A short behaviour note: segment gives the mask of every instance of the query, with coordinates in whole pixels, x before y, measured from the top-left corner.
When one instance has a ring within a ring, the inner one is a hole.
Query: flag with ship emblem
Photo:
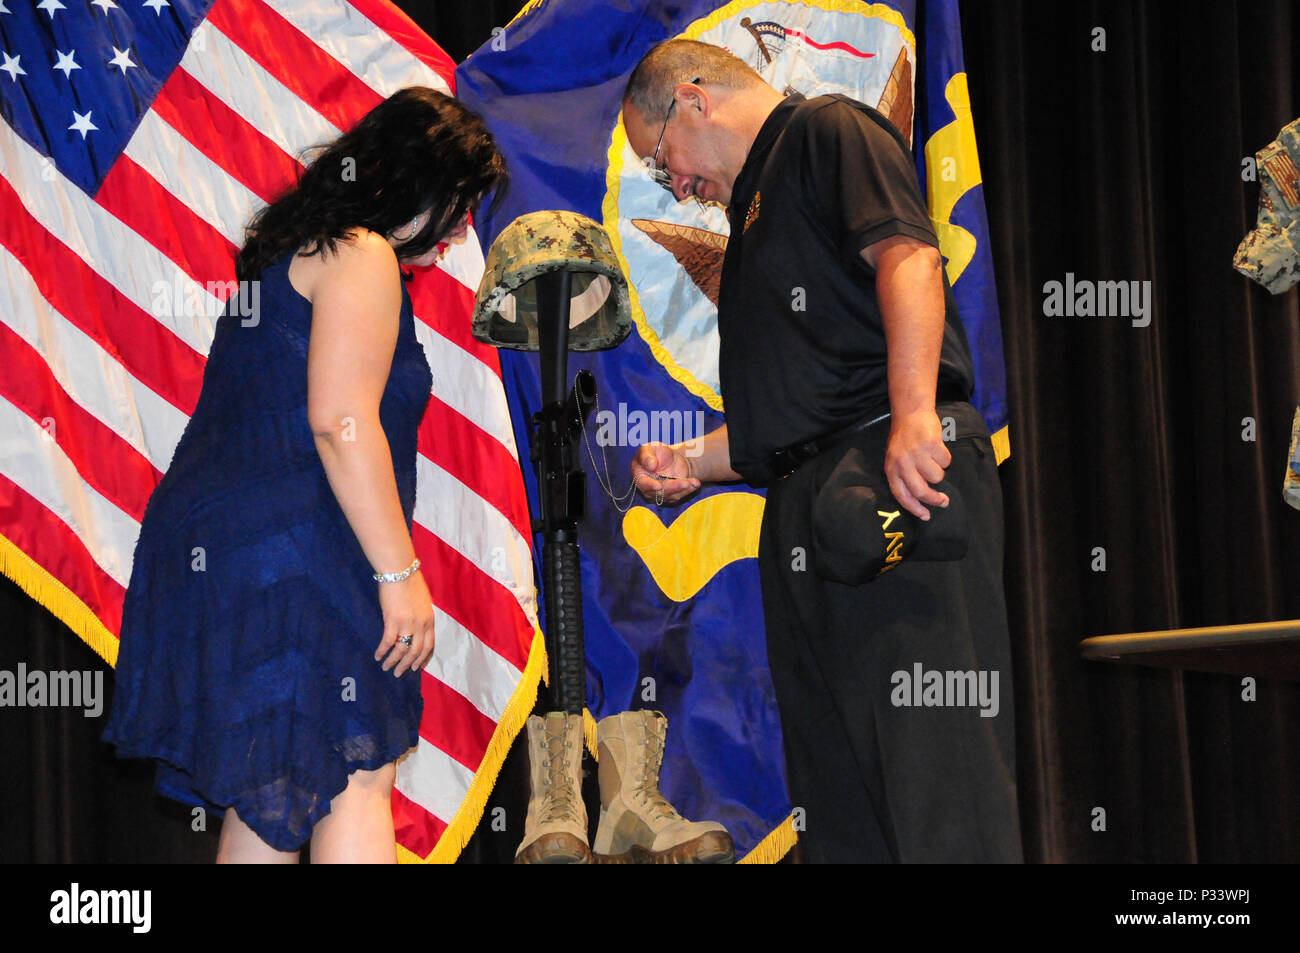
[[[780,724],[768,670],[756,554],[764,496],[744,485],[709,486],[678,508],[656,509],[630,490],[630,464],[638,446],[647,441],[679,442],[712,431],[724,422],[719,384],[716,312],[721,265],[729,230],[725,209],[707,202],[677,202],[651,180],[627,143],[619,102],[629,74],[651,45],[681,36],[721,45],[753,66],[773,88],[806,94],[845,93],[882,111],[915,148],[925,184],[925,157],[943,185],[928,189],[930,207],[975,356],[978,398],[1005,457],[1005,399],[998,324],[955,2],[844,3],[833,0],[659,3],[536,0],[457,69],[459,96],[484,117],[509,157],[513,189],[493,219],[479,223],[484,246],[518,215],[541,209],[571,209],[604,223],[629,280],[636,332],[616,350],[571,356],[570,373],[590,368],[599,385],[599,405],[580,444],[589,487],[582,545],[589,709],[596,719],[628,709],[661,709],[670,721],[661,785],[670,801],[687,817],[721,821],[729,828],[743,861],[778,860],[795,841],[801,818],[786,794]],[[503,376],[511,395],[517,438],[527,441],[527,422],[541,395],[536,356],[503,352]],[[919,5],[925,41],[943,49],[931,68],[916,36]],[[980,288],[979,298],[963,298],[965,288]]]

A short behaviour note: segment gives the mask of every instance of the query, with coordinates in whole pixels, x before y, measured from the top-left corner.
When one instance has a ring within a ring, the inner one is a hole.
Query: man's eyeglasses
[[[673,187],[671,175],[664,169],[659,166],[658,157],[668,122],[671,117],[676,101],[674,97],[670,103],[651,162],[647,167],[650,178],[666,190],[673,194]],[[697,77],[690,82],[697,85],[701,82],[701,77]]]

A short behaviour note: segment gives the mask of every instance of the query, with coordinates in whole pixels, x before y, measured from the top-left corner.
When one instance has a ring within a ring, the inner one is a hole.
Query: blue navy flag
[[[581,529],[589,711],[596,719],[628,709],[651,708],[665,712],[670,725],[661,787],[685,817],[723,822],[735,838],[738,855],[751,862],[778,860],[795,841],[802,817],[786,795],[780,722],[768,671],[756,554],[764,497],[745,486],[708,487],[679,508],[656,510],[630,490],[630,464],[641,442],[679,442],[712,431],[724,422],[718,375],[716,308],[720,267],[729,229],[724,209],[711,203],[676,202],[651,180],[626,141],[619,104],[629,74],[645,51],[662,40],[681,36],[721,45],[751,64],[776,90],[792,87],[809,97],[839,91],[882,110],[905,135],[947,129],[944,155],[930,163],[949,180],[930,194],[940,238],[977,242],[960,272],[949,262],[958,300],[978,272],[992,289],[984,231],[968,217],[975,204],[982,210],[968,109],[958,113],[964,89],[955,3],[926,6],[930,34],[958,44],[936,63],[949,72],[927,88],[954,89],[938,119],[914,116],[918,52],[915,2],[851,4],[830,1],[659,2],[530,2],[508,26],[456,69],[460,97],[484,117],[509,156],[512,189],[495,217],[477,223],[485,247],[514,217],[550,207],[578,211],[604,224],[629,279],[636,332],[615,351],[571,355],[570,373],[590,368],[600,387],[600,403],[581,450],[589,478],[588,519]],[[502,363],[519,441],[527,442],[527,421],[540,399],[536,356],[503,352]],[[978,382],[995,430],[1005,426],[999,339],[972,332]],[[996,301],[987,292],[975,320],[997,324]],[[527,474],[528,489],[536,501],[535,477]]]

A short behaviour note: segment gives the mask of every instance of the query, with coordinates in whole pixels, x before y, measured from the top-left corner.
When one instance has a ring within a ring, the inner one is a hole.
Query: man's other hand
[[[928,410],[893,417],[885,459],[885,474],[892,493],[903,507],[922,520],[929,520],[930,513],[924,504],[946,507],[949,501],[947,496],[930,486],[941,481],[952,457],[942,438],[942,427],[936,411]]]

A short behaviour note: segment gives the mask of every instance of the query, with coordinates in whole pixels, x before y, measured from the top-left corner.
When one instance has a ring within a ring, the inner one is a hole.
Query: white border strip
[[[435,649],[425,671],[467,699],[484,715],[495,723],[500,721],[523,674],[520,670],[493,650],[458,622],[440,610],[436,610],[435,635]]]
[[[189,418],[128,372],[125,367],[96,341],[58,312],[42,295],[33,277],[7,249],[0,245],[0,314],[7,325],[42,356],[58,383],[69,397],[149,460],[160,472],[166,470]]]
[[[459,809],[473,781],[474,773],[421,736],[415,749],[402,758],[397,766],[395,787],[406,797],[445,823],[450,823]]]
[[[511,592],[531,621],[535,616],[535,588],[530,546],[509,520],[470,488],[439,467],[420,453],[417,457],[417,488],[414,519]]]
[[[255,211],[265,204],[258,196],[229,174],[151,110],[146,113],[124,152],[164,188],[237,247],[243,244],[245,227]]]
[[[130,579],[131,562],[140,527],[137,522],[85,482],[68,456],[37,422],[0,395],[0,471],[65,523],[83,543],[96,563],[125,589]]]
[[[198,50],[192,43],[179,63],[180,67],[243,118],[296,160],[306,148],[331,141],[341,133],[332,123],[313,109],[209,22],[206,22],[204,50]]]
[[[433,374],[433,394],[501,443],[514,458],[518,459],[503,382],[489,366],[426,324],[417,313],[415,324],[416,335],[424,349]]]
[[[406,86],[428,86],[450,95],[451,91],[443,77],[382,30],[355,8],[340,0],[268,0],[270,6],[347,69],[385,98]]]
[[[188,299],[195,294],[205,307],[192,309],[199,314],[153,315],[156,319],[197,352],[207,355],[215,330],[215,319],[208,316],[224,311],[223,303],[144,238],[92,200],[43,158],[5,122],[0,121],[0,175],[9,181],[24,206],[43,227],[146,313],[152,314],[152,287],[160,280],[171,288],[182,287]]]

